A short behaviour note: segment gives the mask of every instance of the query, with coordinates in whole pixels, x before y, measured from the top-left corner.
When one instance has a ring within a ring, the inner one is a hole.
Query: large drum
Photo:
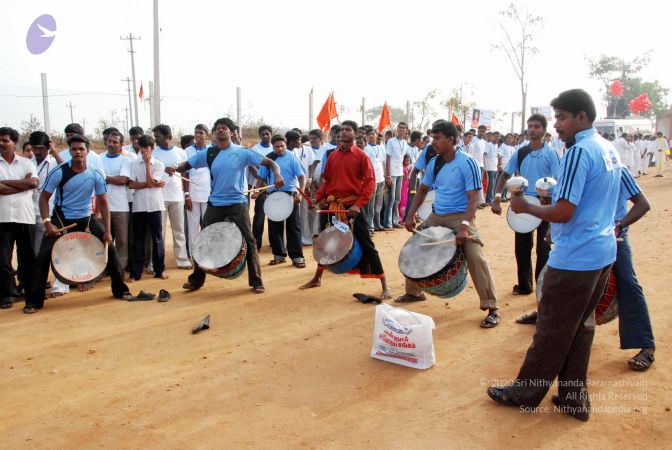
[[[340,228],[333,225],[329,226],[322,231],[315,240],[313,244],[313,255],[315,259],[320,265],[324,266],[330,271],[337,274],[345,273],[351,271],[358,265],[362,255],[362,249],[360,245],[353,235],[352,231],[341,223]]]
[[[195,239],[192,254],[195,261],[204,271],[221,278],[230,279],[236,278],[242,274],[245,268],[247,252],[247,245],[239,229],[233,222],[219,222],[210,225],[200,231]]]
[[[618,315],[617,283],[615,275],[613,271],[611,271],[608,278],[604,293],[595,310],[595,320],[597,325],[603,325],[615,319]],[[538,278],[535,292],[538,302],[541,302],[542,298],[543,279],[547,269],[546,265],[542,270]]]
[[[436,193],[433,189],[427,193],[424,201],[418,208],[417,212],[420,218],[423,222],[426,221],[432,212],[432,206],[434,202]]]
[[[70,232],[60,237],[54,244],[51,255],[51,265],[54,274],[59,281],[71,285],[80,285],[94,281],[102,275],[106,266],[105,246],[96,236],[85,232]]]
[[[269,194],[264,203],[264,212],[267,218],[273,221],[280,222],[286,220],[291,214],[294,206],[293,197],[287,193],[278,191]]]
[[[507,221],[510,227],[515,231],[519,233],[529,233],[536,229],[542,223],[542,219],[527,213],[515,213],[510,206],[507,212]],[[523,197],[528,201],[526,202],[537,205],[542,205],[538,197],[528,195],[524,195]]]
[[[451,229],[443,227],[430,227],[422,230],[422,234],[415,234],[406,242],[400,253],[398,262],[400,270],[404,276],[417,283],[424,292],[444,298],[451,298],[463,291],[467,283],[467,263],[462,248],[454,243],[455,234]],[[453,243],[449,243],[430,246],[423,246],[421,244],[452,239]],[[429,235],[430,239],[423,235]]]

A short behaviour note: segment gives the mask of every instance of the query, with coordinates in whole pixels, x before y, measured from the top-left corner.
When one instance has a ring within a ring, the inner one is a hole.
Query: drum
[[[206,272],[221,278],[230,279],[236,278],[242,274],[246,265],[247,246],[242,234],[238,227],[233,223],[226,221],[212,224],[204,228],[197,234],[192,251],[193,258],[200,267]]]
[[[604,293],[595,310],[595,320],[597,325],[603,325],[615,319],[618,315],[617,284],[616,278],[614,272],[611,271],[608,278]],[[542,293],[543,279],[547,269],[546,265],[540,273],[535,291],[538,303],[542,298]]]
[[[70,232],[60,237],[54,244],[51,255],[51,264],[54,275],[59,281],[71,285],[80,285],[94,281],[102,275],[106,267],[105,245],[95,236],[85,232]]]
[[[507,212],[507,221],[510,227],[515,231],[519,233],[528,233],[534,230],[542,223],[542,219],[536,217],[530,214],[524,213],[519,214],[514,212],[510,206]],[[525,195],[523,196],[530,204],[541,205],[540,199],[534,196]]]
[[[461,247],[453,243],[430,246],[422,246],[423,243],[442,240],[455,240],[455,234],[451,229],[443,227],[430,227],[422,230],[422,234],[431,236],[431,240],[420,234],[413,235],[405,244],[401,250],[398,262],[400,270],[404,276],[417,283],[424,292],[443,298],[451,298],[463,291],[467,283],[467,262]]]
[[[315,240],[313,244],[313,255],[315,259],[320,265],[324,266],[330,271],[337,274],[345,273],[351,271],[358,265],[362,255],[362,249],[349,228],[340,229],[332,225],[322,231]]]
[[[276,191],[267,196],[264,202],[264,213],[268,219],[278,222],[286,220],[291,214],[294,206],[293,197],[285,192]]]
[[[432,212],[432,206],[434,202],[436,193],[433,189],[427,193],[424,201],[418,208],[417,212],[419,216],[423,222],[427,220],[429,216]]]

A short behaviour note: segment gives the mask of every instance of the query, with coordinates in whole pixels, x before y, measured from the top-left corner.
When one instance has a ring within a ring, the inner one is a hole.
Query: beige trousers
[[[468,240],[463,247],[468,266],[468,271],[480,299],[480,310],[497,309],[498,305],[494,281],[488,264],[485,258],[482,248],[483,245],[478,234],[475,219],[470,225],[468,231],[469,235],[475,236],[476,240]],[[425,228],[435,226],[442,226],[452,229],[456,235],[465,217],[465,213],[458,213],[443,215],[432,213],[420,228]],[[419,286],[414,282],[406,278],[405,288],[407,294],[419,296],[422,292]]]

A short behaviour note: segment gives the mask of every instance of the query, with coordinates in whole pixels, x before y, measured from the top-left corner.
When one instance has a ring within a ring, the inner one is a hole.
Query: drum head
[[[519,233],[528,233],[536,229],[541,224],[542,220],[530,214],[524,213],[517,214],[509,206],[507,213],[507,221],[510,227],[515,231]],[[530,204],[541,205],[540,201],[537,197],[525,195],[523,196]]]
[[[344,233],[333,226],[329,226],[319,234],[319,236],[314,240],[313,247],[313,256],[318,263],[325,266],[332,265],[344,259],[350,251],[353,245],[354,237],[352,233],[349,229]]]
[[[90,282],[96,279],[102,274],[106,267],[105,246],[97,237],[89,233],[81,232],[71,232],[59,238],[55,243],[51,255],[52,268],[58,279],[69,284],[76,285]]]
[[[243,239],[242,234],[239,229],[234,223],[228,222],[219,222],[210,225],[200,231],[195,239],[192,254],[199,266],[205,270],[215,270],[224,267],[233,261],[240,254],[243,244]]]
[[[429,191],[422,204],[418,208],[417,212],[419,216],[423,222],[427,220],[429,216],[432,212],[432,206],[434,202],[436,194],[434,190]]]
[[[416,279],[420,279],[430,277],[444,269],[454,257],[456,252],[456,244],[452,243],[429,246],[421,246],[421,244],[435,241],[455,239],[455,234],[451,229],[444,227],[430,227],[422,230],[422,233],[431,236],[431,240],[419,234],[414,234],[405,244],[401,250],[398,261],[399,268],[403,275],[409,278]]]
[[[266,198],[264,205],[264,210],[266,217],[273,221],[284,221],[291,215],[294,205],[292,196],[282,192],[274,192]]]

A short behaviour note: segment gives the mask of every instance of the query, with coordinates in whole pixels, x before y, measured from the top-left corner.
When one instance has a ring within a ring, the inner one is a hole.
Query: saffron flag
[[[331,125],[331,120],[336,117],[338,117],[338,114],[336,110],[336,106],[332,92],[327,99],[320,112],[317,117],[317,121],[318,125],[323,133],[326,133],[329,129]]]
[[[385,102],[382,110],[378,128],[379,132],[382,132],[387,126],[391,125],[389,110],[388,111],[387,103]]]
[[[456,125],[460,125],[460,122],[458,118],[455,114],[452,114],[451,121],[452,123]]]
[[[144,94],[143,85],[141,81],[141,87],[140,85],[139,93],[138,95],[142,102],[143,99],[144,101]]]

